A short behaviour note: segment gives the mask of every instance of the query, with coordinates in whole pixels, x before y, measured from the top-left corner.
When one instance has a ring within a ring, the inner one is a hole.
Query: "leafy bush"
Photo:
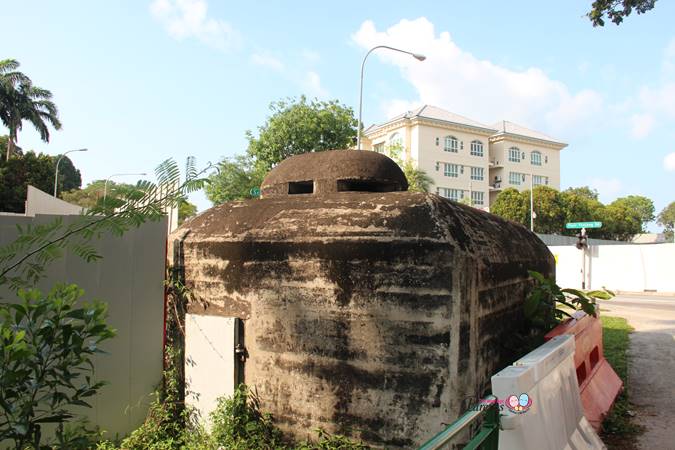
[[[210,415],[212,426],[211,435],[215,443],[229,449],[237,450],[260,449],[273,449],[285,447],[280,430],[273,425],[271,415],[260,412],[260,403],[257,393],[251,391],[244,385],[240,385],[235,391],[233,397],[219,399],[217,408]]]
[[[596,300],[601,299],[611,299],[615,294],[608,290],[583,291],[569,288],[563,289],[556,284],[554,279],[549,279],[534,271],[528,271],[535,281],[535,285],[526,300],[524,306],[525,317],[536,327],[549,331],[567,317],[572,317],[568,310],[576,311],[581,310],[592,316],[596,316]]]
[[[97,393],[104,383],[92,380],[94,355],[101,352],[100,343],[113,337],[115,333],[106,323],[107,307],[102,303],[83,304],[80,308],[76,304],[84,292],[75,285],[58,284],[45,296],[38,290],[19,290],[20,304],[0,304],[0,393],[0,440],[13,440],[17,449],[29,447],[39,448],[42,440],[41,426],[46,423],[62,424],[73,417],[71,409],[76,406],[92,407],[85,400]]]

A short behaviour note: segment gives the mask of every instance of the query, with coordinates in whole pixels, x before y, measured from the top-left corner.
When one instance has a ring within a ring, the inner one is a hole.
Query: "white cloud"
[[[387,118],[393,117],[407,111],[410,111],[422,106],[422,102],[418,100],[416,101],[411,101],[400,99],[394,99],[383,102],[382,108]]]
[[[308,71],[305,76],[302,86],[306,91],[308,95],[313,97],[324,98],[328,97],[329,93],[322,87],[320,77],[318,73],[314,71]]]
[[[655,120],[652,114],[645,113],[631,115],[630,119],[631,129],[631,136],[637,139],[640,139],[646,137],[650,134],[653,129],[655,125]]]
[[[672,152],[664,157],[664,159],[663,164],[666,171],[675,171],[675,152]]]
[[[162,24],[169,35],[178,40],[183,40],[189,38],[194,38],[211,47],[224,51],[230,50],[238,46],[240,39],[239,33],[227,22],[209,17],[207,13],[208,6],[205,0],[154,0],[150,6],[150,11],[153,17]]]
[[[594,178],[589,180],[587,184],[592,188],[598,191],[600,198],[603,202],[607,202],[613,200],[622,189],[622,184],[620,180],[616,178],[612,178],[608,179],[604,178]]]
[[[376,53],[377,57],[398,67],[403,75],[417,90],[420,102],[433,104],[489,124],[500,119],[507,119],[554,134],[561,134],[564,139],[570,134],[578,132],[580,128],[591,129],[593,120],[598,117],[603,107],[603,100],[596,91],[584,90],[574,93],[562,82],[549,78],[541,69],[534,67],[521,70],[510,69],[477,57],[459,47],[446,30],[437,34],[432,23],[423,17],[413,20],[403,20],[384,31],[378,31],[373,21],[366,21],[351,38],[364,49],[383,44],[425,54],[428,60],[420,62],[407,55],[384,50]]]
[[[311,63],[315,63],[319,61],[320,59],[320,55],[318,52],[308,49],[303,49],[301,53],[301,55],[306,62]]]
[[[269,68],[276,71],[281,72],[284,70],[284,64],[278,59],[273,56],[267,54],[257,53],[253,53],[250,58],[252,63],[260,66]]]

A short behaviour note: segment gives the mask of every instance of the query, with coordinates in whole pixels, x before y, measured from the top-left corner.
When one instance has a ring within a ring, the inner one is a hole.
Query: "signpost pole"
[[[583,245],[581,254],[582,256],[582,272],[581,270],[582,278],[581,289],[585,291],[586,279],[586,246],[584,246]],[[583,235],[587,234],[585,228],[582,228],[581,233]]]

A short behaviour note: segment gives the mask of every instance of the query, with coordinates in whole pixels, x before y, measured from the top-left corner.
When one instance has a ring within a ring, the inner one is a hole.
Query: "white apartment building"
[[[406,158],[410,158],[416,166],[432,177],[434,181],[436,193],[452,200],[469,202],[476,207],[488,210],[500,191],[508,187],[524,190],[533,185],[547,185],[559,190],[560,184],[560,161],[559,152],[568,145],[541,133],[507,121],[502,121],[489,126],[430,105],[399,115],[380,125],[373,125],[365,130],[362,145],[363,149],[387,153],[391,146],[399,145],[403,147]]]

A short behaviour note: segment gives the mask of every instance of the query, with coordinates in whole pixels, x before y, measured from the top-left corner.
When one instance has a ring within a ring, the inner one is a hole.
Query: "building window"
[[[389,141],[389,146],[401,146],[403,141],[401,136],[397,131],[390,136]]]
[[[458,140],[453,136],[446,136],[445,138],[444,147],[444,151],[457,153],[458,151]]]
[[[459,175],[459,165],[455,164],[444,163],[444,175],[448,177],[453,177],[457,178]]]
[[[480,206],[484,205],[484,192],[480,191],[472,191],[471,193],[471,197],[472,205],[476,205]]]
[[[437,190],[438,195],[451,200],[456,201],[463,199],[464,195],[464,191],[460,189],[452,189],[439,187]]]
[[[534,165],[541,166],[542,164],[542,156],[540,152],[538,151],[534,151],[532,152],[531,153],[531,164]]]
[[[509,172],[509,184],[514,185],[519,185],[522,183],[524,175],[520,173],[516,172]]]
[[[534,175],[533,178],[533,185],[536,186],[544,185],[548,185],[548,177],[544,176]]]
[[[380,153],[384,153],[384,143],[378,143],[373,146],[373,150],[376,152]]]
[[[470,153],[473,156],[477,156],[481,157],[484,156],[483,146],[482,142],[475,140],[471,142],[471,146]]]
[[[509,150],[508,156],[508,160],[511,162],[520,162],[521,158],[520,151],[520,149],[516,147],[511,147]]]
[[[484,180],[484,168],[476,167],[471,167],[471,180],[481,181]]]

